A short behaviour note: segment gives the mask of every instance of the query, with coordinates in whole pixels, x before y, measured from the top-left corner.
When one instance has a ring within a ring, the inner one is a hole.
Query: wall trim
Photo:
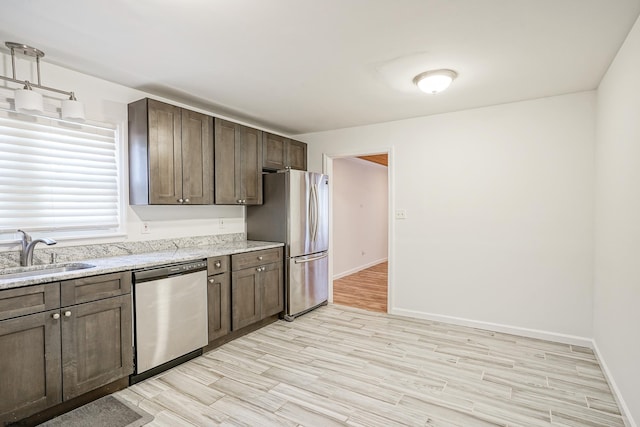
[[[609,385],[621,411],[625,425],[628,427],[638,427],[638,424],[633,419],[630,411],[619,389],[609,368],[602,355],[595,339],[593,339],[592,342],[594,353],[602,369],[606,379]]]
[[[526,328],[462,318],[451,316],[435,314],[411,310],[397,308],[393,308],[388,313],[400,316],[417,318],[470,327],[504,333],[539,339],[592,348],[594,343],[591,338],[540,330]]]
[[[358,272],[374,266],[383,262],[385,262],[389,259],[386,257],[379,259],[359,266],[348,270],[344,272],[337,274],[333,276],[333,280],[336,280],[341,278]]]

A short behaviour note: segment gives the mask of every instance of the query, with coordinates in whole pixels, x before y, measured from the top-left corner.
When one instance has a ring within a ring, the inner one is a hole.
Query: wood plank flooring
[[[377,312],[387,312],[388,265],[387,261],[345,277],[333,281],[333,302],[337,304],[349,306]]]
[[[381,426],[438,426],[461,427],[490,426],[624,426],[622,417],[594,354],[590,349],[477,329],[365,311],[333,304],[315,310],[291,322],[278,321],[164,373],[117,393],[117,397],[133,403],[156,417],[148,427],[173,426]]]

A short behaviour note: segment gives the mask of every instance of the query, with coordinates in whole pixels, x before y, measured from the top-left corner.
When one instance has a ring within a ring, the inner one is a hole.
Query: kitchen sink
[[[0,273],[0,280],[27,278],[37,276],[53,274],[71,271],[87,269],[95,267],[95,265],[84,263],[69,263],[67,264],[61,264],[26,267],[11,269],[6,273]]]

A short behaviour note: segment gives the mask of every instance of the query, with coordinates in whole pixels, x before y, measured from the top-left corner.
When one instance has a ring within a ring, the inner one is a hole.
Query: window
[[[51,118],[20,115],[0,108],[0,232],[13,232],[17,229],[64,232],[64,235],[105,234],[119,232],[121,218],[117,131],[116,126],[73,123]]]

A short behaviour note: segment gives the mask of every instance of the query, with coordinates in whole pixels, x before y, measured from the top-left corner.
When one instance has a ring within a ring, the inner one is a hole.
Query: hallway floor
[[[388,266],[388,262],[384,262],[345,277],[333,281],[333,303],[378,312],[387,312]]]

